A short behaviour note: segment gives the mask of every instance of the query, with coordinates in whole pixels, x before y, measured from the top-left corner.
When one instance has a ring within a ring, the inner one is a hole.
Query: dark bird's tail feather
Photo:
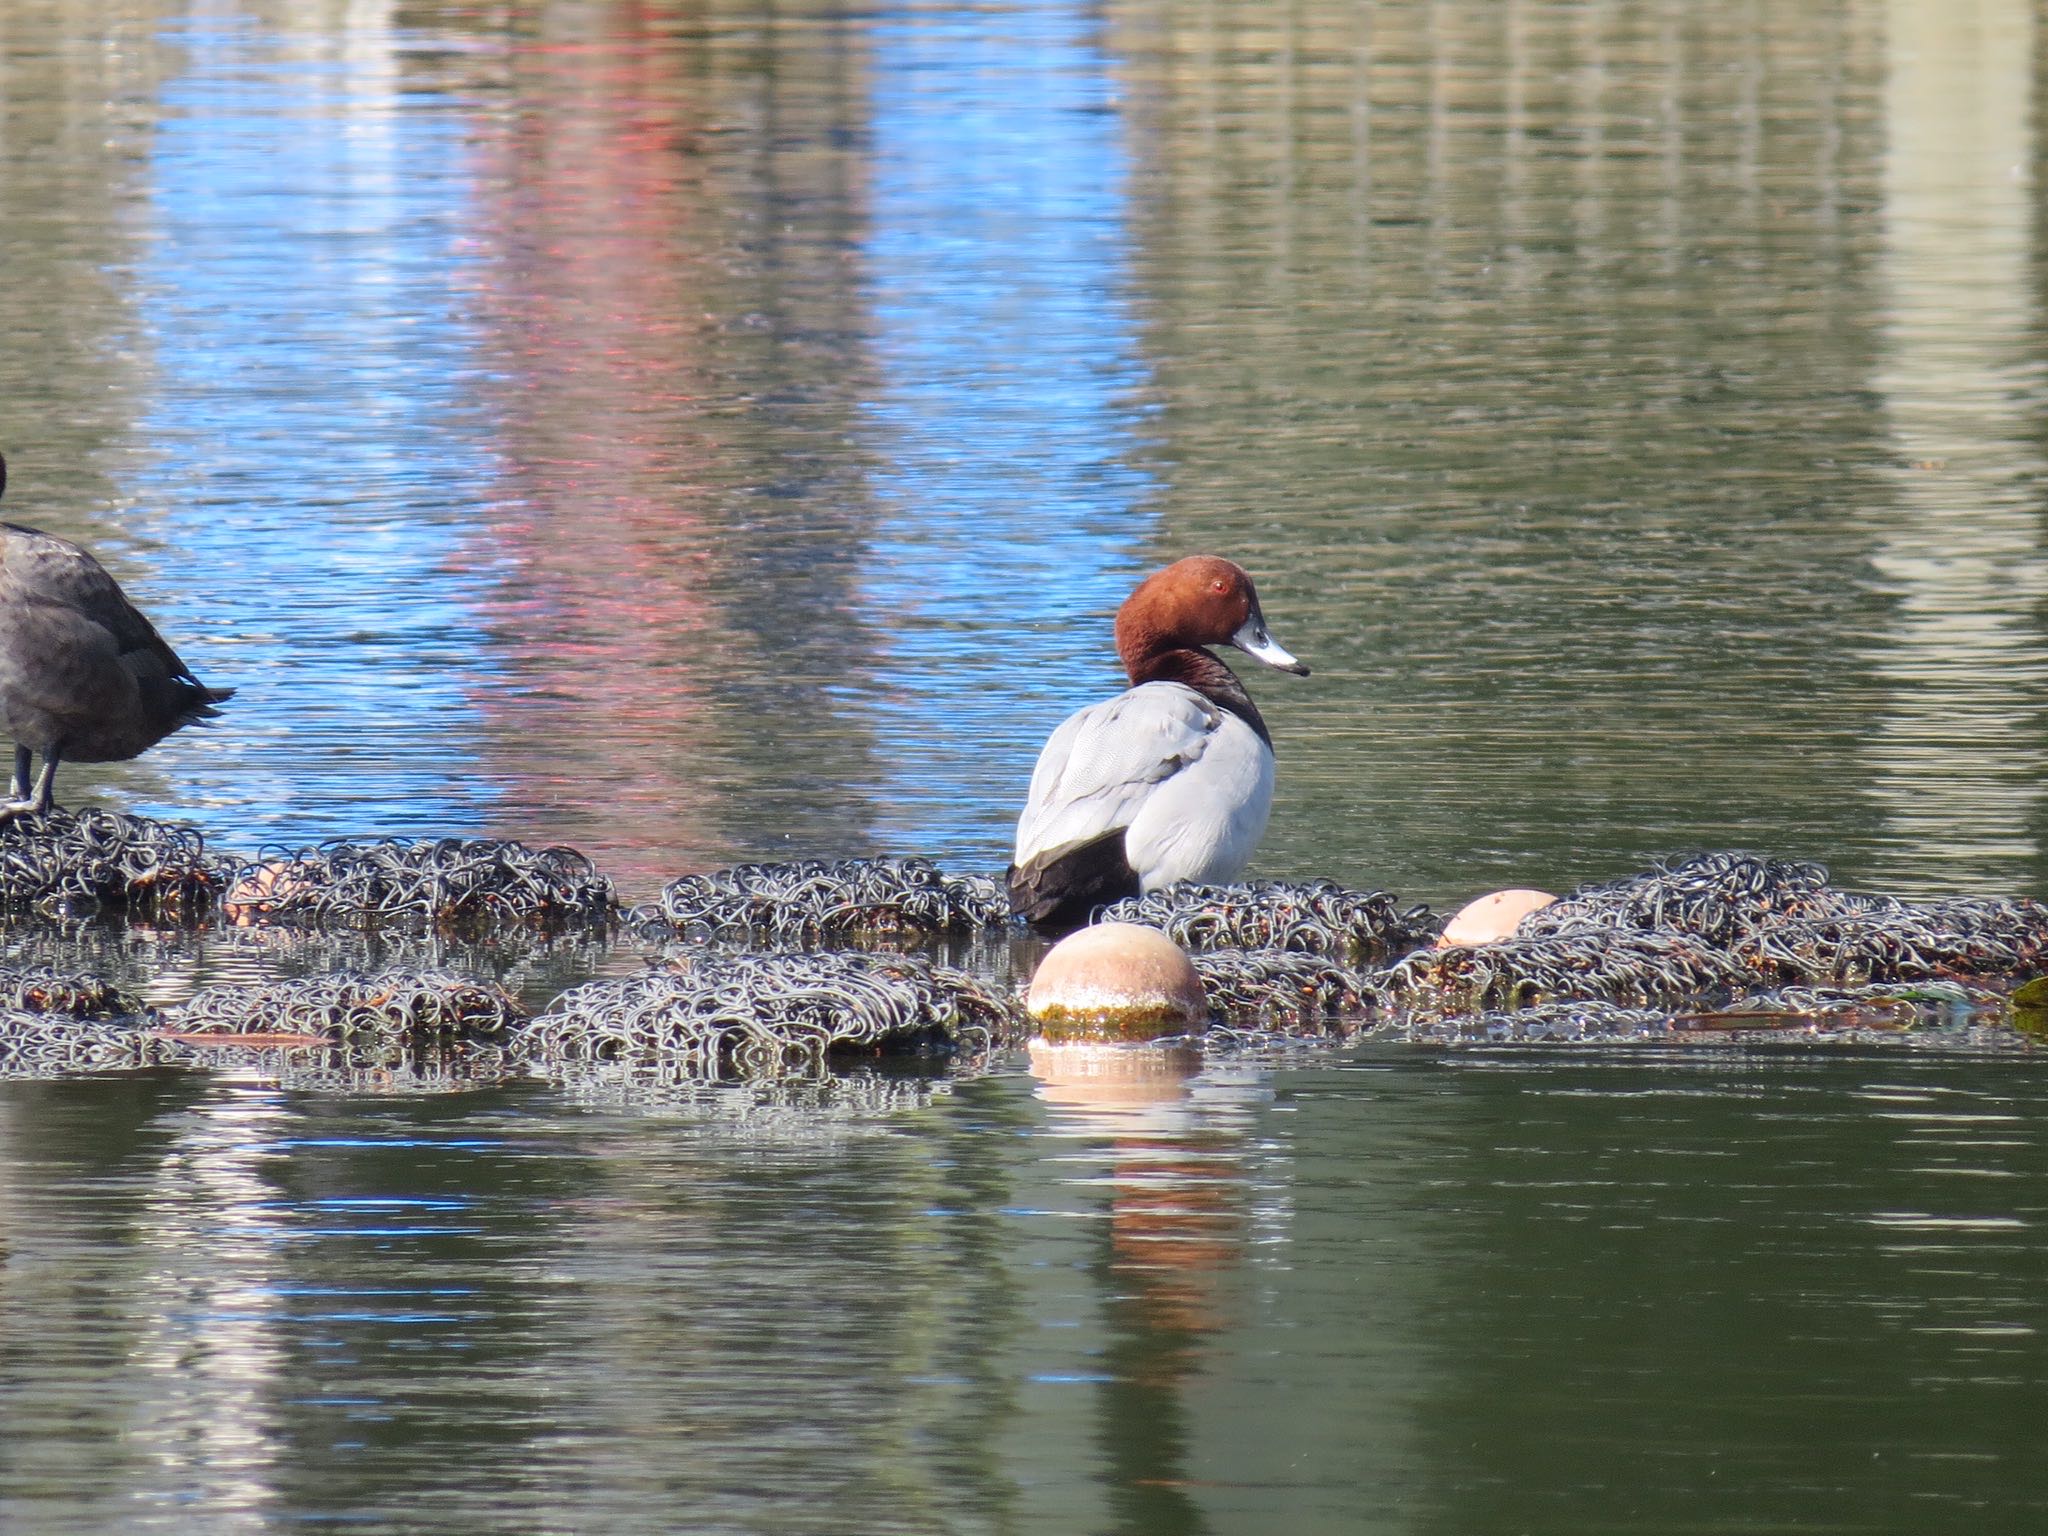
[[[1025,867],[1011,866],[1006,875],[1012,912],[1043,933],[1058,934],[1086,925],[1095,907],[1140,893],[1140,882],[1126,855],[1123,828],[1117,828],[1094,841],[1065,849],[1053,856],[1038,858]]]
[[[213,688],[188,677],[180,679],[195,696],[177,716],[177,727],[196,724],[204,725],[219,717],[221,712],[216,706],[233,697],[237,690],[233,688]]]

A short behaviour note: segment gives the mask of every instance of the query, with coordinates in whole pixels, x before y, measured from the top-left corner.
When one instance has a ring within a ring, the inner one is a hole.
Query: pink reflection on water
[[[507,790],[500,832],[529,840],[573,842],[639,896],[670,875],[730,860],[702,757],[721,726],[711,700],[724,626],[713,598],[719,531],[705,522],[712,443],[692,418],[708,395],[701,243],[691,238],[702,211],[684,151],[699,131],[676,50],[658,45],[640,8],[624,9],[621,34],[598,41],[528,43],[510,59],[515,107],[485,120],[474,151],[479,194],[477,297],[504,467],[501,494],[479,513],[469,550],[478,567],[496,571],[483,610],[508,676],[476,690],[492,769]]]

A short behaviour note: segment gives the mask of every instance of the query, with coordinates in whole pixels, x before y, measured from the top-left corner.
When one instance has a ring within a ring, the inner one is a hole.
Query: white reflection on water
[[[996,857],[1040,740],[1066,711],[1122,685],[1110,649],[1108,614],[1128,589],[1154,527],[1151,476],[1131,462],[1141,439],[1147,369],[1139,350],[1129,273],[1128,154],[1100,17],[1078,4],[1007,9],[919,7],[877,19],[871,31],[873,169],[867,242],[878,386],[866,405],[878,466],[871,482],[881,516],[867,555],[867,605],[888,650],[873,667],[880,757],[891,772],[876,818],[881,843],[904,848],[985,846]]]
[[[130,1492],[146,1504],[204,1503],[210,1530],[267,1530],[282,1446],[274,1401],[293,1368],[270,1297],[281,1277],[282,1212],[277,1189],[264,1170],[271,1134],[288,1113],[273,1100],[225,1083],[192,1108],[160,1164],[135,1234],[144,1259],[131,1365],[147,1381],[122,1432],[153,1464],[147,1479]]]
[[[1890,8],[1883,267],[1891,299],[1879,374],[1896,453],[1890,510],[1870,513],[1881,535],[1873,562],[1898,595],[1895,618],[1870,651],[1891,696],[1868,744],[1870,792],[1885,808],[1893,846],[1876,860],[1888,884],[1907,885],[1939,869],[1944,883],[1993,889],[2000,872],[2035,861],[2048,658],[2037,617],[2048,590],[2037,489],[2047,468],[2037,450],[2039,366],[2029,339],[2037,332],[2030,255],[2034,236],[2033,77],[2008,61],[2032,56],[2035,23],[2027,0],[1988,0],[1939,10],[1898,0]]]
[[[492,664],[481,649],[452,525],[430,513],[486,486],[489,463],[464,419],[477,369],[462,308],[457,243],[471,219],[462,119],[429,93],[406,87],[391,5],[355,5],[344,28],[271,31],[246,18],[204,16],[165,34],[183,68],[165,82],[150,152],[146,247],[133,277],[153,376],[137,433],[158,455],[129,497],[182,566],[151,601],[200,674],[241,692],[215,733],[188,733],[167,750],[197,768],[196,780],[173,773],[175,801],[146,810],[191,816],[202,807],[257,807],[240,837],[330,835],[413,821],[443,832],[479,831],[491,787],[470,773],[467,693]],[[232,771],[205,768],[217,739],[232,731]]]

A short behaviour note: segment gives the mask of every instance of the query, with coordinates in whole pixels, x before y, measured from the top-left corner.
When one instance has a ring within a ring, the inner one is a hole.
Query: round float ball
[[[1208,1009],[1199,975],[1183,950],[1160,931],[1131,923],[1103,923],[1075,932],[1059,942],[1044,958],[1033,978],[1027,998],[1027,1010],[1043,1038],[1051,1041],[1102,1040],[1147,1040],[1198,1032],[1207,1026]]]
[[[1463,907],[1450,919],[1438,941],[1438,947],[1466,946],[1490,943],[1512,937],[1523,917],[1554,902],[1557,898],[1549,893],[1532,889],[1510,889],[1481,895]]]

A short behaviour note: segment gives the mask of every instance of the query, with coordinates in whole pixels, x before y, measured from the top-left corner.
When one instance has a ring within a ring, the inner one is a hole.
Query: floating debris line
[[[2024,976],[2048,966],[2048,909],[2031,901],[1957,900],[1919,905],[1827,887],[1823,869],[1738,855],[1712,855],[1605,886],[1599,916],[1541,933],[1480,945],[1418,950],[1392,966],[1364,974],[1334,966],[1290,975],[1274,952],[1219,951],[1195,957],[1212,1000],[1227,1024],[1339,1032],[1370,1012],[1372,1027],[1412,1038],[1549,1040],[1608,1039],[1707,1031],[1749,1035],[1791,1030],[1825,1032],[1844,1019],[1866,1030],[1924,1024],[1932,1007],[1983,1015],[2004,1008],[2003,993],[1983,982]],[[1674,867],[1685,877],[1677,900],[1666,877]],[[1657,916],[1678,926],[1654,930],[1634,925]],[[1301,1004],[1290,1010],[1287,985],[1298,978]],[[1755,898],[1746,909],[1731,894]]]
[[[165,925],[194,922],[207,918],[232,879],[237,862],[231,857],[209,854],[198,828],[89,807],[75,812],[59,808],[15,818],[0,826],[0,906],[30,910],[52,919],[91,917],[104,908]]]
[[[502,1079],[510,1073],[500,1042],[526,1014],[498,988],[448,974],[392,972],[374,976],[328,975],[258,986],[220,986],[200,992],[186,1006],[154,1013],[96,982],[11,970],[0,976],[0,1078],[39,1078],[169,1067],[253,1072],[286,1086],[348,1092],[445,1092]]]
[[[502,1041],[529,1016],[516,1000],[493,984],[446,972],[388,971],[371,975],[341,972],[262,984],[224,985],[203,989],[182,1007],[162,1012],[159,1034],[189,1044],[217,1037],[225,1044],[239,1037],[300,1037],[342,1044],[363,1040],[399,1041],[414,1049]]]
[[[260,1073],[295,1086],[354,1092],[444,1092],[524,1072],[589,1097],[690,1104],[708,1087],[741,1083],[753,1093],[703,1103],[850,1108],[922,1101],[931,1075],[971,1073],[1028,1032],[1006,968],[1020,959],[1002,890],[986,876],[953,877],[921,858],[755,864],[671,882],[658,906],[632,914],[641,933],[681,951],[644,975],[574,986],[533,1020],[492,975],[535,995],[617,963],[614,888],[580,853],[483,840],[341,840],[244,862],[210,854],[196,830],[90,810],[22,818],[0,831],[0,902],[9,953],[59,964],[0,966],[0,1076],[43,1076],[173,1065]],[[1156,927],[1192,951],[1211,1012],[1211,1044],[1345,1039],[1363,1030],[1422,1042],[1685,1041],[1918,1037],[2030,1048],[2048,1024],[2005,999],[2010,985],[2048,970],[2048,905],[2022,900],[1909,901],[1834,888],[1823,865],[1735,851],[1668,858],[1641,875],[1589,885],[1525,919],[1511,940],[1425,949],[1441,925],[1430,909],[1321,881],[1171,888],[1102,913]],[[275,949],[288,968],[334,967],[298,980],[214,987],[159,1015],[92,972],[171,993],[179,973],[231,975],[245,951]],[[47,920],[97,907],[176,918],[159,926]],[[932,952],[965,935],[971,969],[940,964]],[[239,925],[206,935],[184,921],[218,910]],[[870,1086],[835,1099],[835,1082],[873,1066]],[[935,940],[910,956],[858,946]]]
[[[435,840],[337,839],[293,851],[266,850],[238,870],[224,903],[225,914],[238,923],[291,922],[356,926],[411,922],[451,928],[529,927],[548,929],[609,923],[618,910],[613,885],[580,852],[562,846],[537,849],[509,840],[444,838]]]
[[[561,1063],[614,1061],[650,1066],[706,1082],[726,1077],[757,1078],[823,1072],[831,1059],[888,1052],[977,1053],[1021,1037],[1021,1008],[966,972],[932,964],[921,957],[834,953],[724,953],[706,950],[675,959],[666,966],[631,978],[587,983],[563,995],[515,1037],[516,1054],[541,1075],[554,1075]]]
[[[1436,939],[1444,921],[1424,904],[1401,909],[1390,892],[1350,890],[1332,881],[1319,879],[1301,882],[1263,881],[1224,885],[1178,884],[1109,905],[1096,914],[1096,922],[1123,921],[1158,928],[1187,950],[1284,950],[1349,959],[1362,965],[1386,962]]]
[[[898,939],[940,935],[967,935],[1009,922],[1008,901],[997,881],[985,875],[951,876],[921,856],[839,860],[811,860],[741,865],[706,874],[681,877],[665,887],[655,905],[636,909],[631,918],[643,932],[679,934],[699,939],[752,938],[779,944],[815,944],[864,939]]]

